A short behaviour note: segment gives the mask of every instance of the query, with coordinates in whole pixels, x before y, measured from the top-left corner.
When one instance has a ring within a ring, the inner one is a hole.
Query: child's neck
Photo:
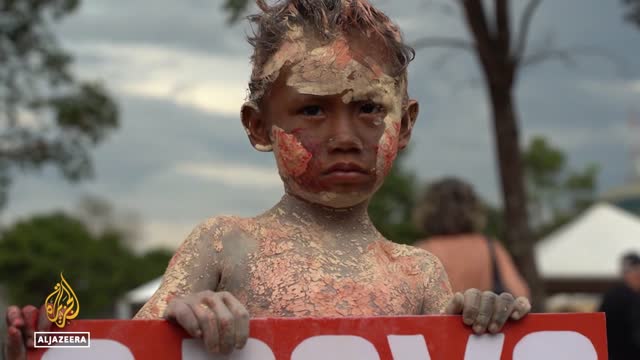
[[[302,225],[308,225],[312,224],[323,228],[332,233],[356,233],[364,237],[368,237],[372,236],[377,238],[380,234],[372,223],[367,213],[368,201],[349,208],[336,209],[309,202],[289,194],[285,194],[280,201],[268,212],[286,222],[295,223]]]

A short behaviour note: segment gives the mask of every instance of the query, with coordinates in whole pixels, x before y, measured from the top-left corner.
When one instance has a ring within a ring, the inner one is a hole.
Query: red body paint
[[[286,177],[297,177],[303,174],[306,170],[312,155],[298,140],[295,135],[286,133],[284,130],[278,128],[274,128],[273,132],[276,139],[276,144],[278,152],[278,160],[281,166],[281,169]]]
[[[381,157],[383,162],[383,176],[386,176],[390,171],[398,152],[398,137],[400,129],[400,122],[394,122],[391,126],[387,126],[378,149],[379,152],[378,157]]]

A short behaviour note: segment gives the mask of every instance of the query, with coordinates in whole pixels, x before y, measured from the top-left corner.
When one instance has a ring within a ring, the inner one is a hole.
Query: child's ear
[[[401,121],[401,125],[398,144],[398,149],[401,150],[405,148],[409,143],[413,127],[418,116],[419,110],[419,105],[417,101],[413,99],[408,100],[408,105],[406,109],[403,113]]]
[[[241,119],[250,141],[254,148],[260,151],[267,152],[272,151],[269,126],[256,105],[248,102],[242,106],[241,115]]]

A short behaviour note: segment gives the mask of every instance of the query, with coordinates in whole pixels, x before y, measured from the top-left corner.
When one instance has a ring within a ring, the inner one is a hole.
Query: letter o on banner
[[[42,356],[41,360],[85,360],[89,359],[94,360],[135,360],[134,356],[127,347],[118,341],[103,339],[92,339],[90,348],[50,348]]]
[[[214,354],[208,353],[205,348],[201,339],[185,339],[182,343],[182,360],[252,360],[256,359],[265,360],[275,360],[275,356],[269,346],[265,343],[257,339],[249,338],[244,348],[234,350],[230,355]]]
[[[548,360],[597,360],[597,353],[591,341],[586,337],[578,332],[570,331],[539,331],[527,335],[520,340],[516,345],[514,349],[513,360],[537,360],[541,359]]]
[[[336,360],[351,360],[355,359],[362,360],[380,360],[379,355],[373,344],[362,337],[349,335],[325,335],[321,336],[315,336],[307,339],[300,343],[294,350],[291,356],[291,360],[323,360],[327,359]]]

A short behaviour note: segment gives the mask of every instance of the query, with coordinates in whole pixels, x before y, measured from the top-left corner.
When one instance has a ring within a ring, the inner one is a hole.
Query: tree
[[[531,216],[530,224],[533,227],[541,225],[545,218],[557,209],[556,199],[558,198],[558,193],[562,190],[560,184],[560,176],[566,165],[566,155],[559,149],[554,148],[544,137],[534,137],[527,148],[523,152],[523,164],[525,168],[526,182],[529,197],[529,208]]]
[[[74,77],[70,69],[72,57],[59,46],[51,29],[52,23],[72,13],[79,5],[79,0],[2,0],[0,4],[0,207],[6,202],[8,188],[14,171],[38,170],[48,163],[57,167],[66,179],[75,181],[91,176],[92,170],[89,149],[103,140],[118,124],[118,113],[116,105],[101,85],[95,82],[82,82]]]
[[[530,286],[535,310],[540,310],[544,300],[544,289],[540,280],[535,261],[532,235],[529,226],[529,218],[523,164],[520,149],[520,141],[517,106],[514,91],[520,71],[525,67],[550,59],[560,59],[569,62],[578,49],[572,51],[557,49],[550,44],[541,50],[530,52],[527,48],[529,33],[533,17],[542,1],[538,0],[528,0],[524,6],[518,22],[513,18],[511,8],[513,4],[510,0],[481,1],[475,0],[458,0],[454,2],[459,8],[470,35],[470,40],[442,37],[427,37],[417,40],[415,44],[415,48],[442,47],[462,49],[470,52],[478,62],[483,76],[492,114],[496,153],[498,162],[505,221],[505,241],[512,253],[515,261]]]
[[[549,142],[545,137],[537,136],[531,139],[528,146],[522,152],[522,156],[525,173],[530,212],[530,225],[536,240],[541,238],[573,219],[594,202],[596,198],[596,191],[599,168],[596,164],[589,164],[580,170],[571,167],[564,152]]]
[[[407,149],[400,153],[394,164],[383,185],[373,197],[369,206],[369,214],[374,224],[377,228],[386,238],[391,239],[395,242],[407,244],[413,243],[419,237],[420,233],[413,224],[412,219],[412,213],[417,197],[416,179],[413,173],[405,169],[403,160],[407,153]]]
[[[636,24],[640,27],[640,0],[622,0],[623,4],[627,7],[628,11],[626,14],[626,18],[627,20]]]
[[[522,155],[530,213],[530,226],[535,241],[539,240],[555,230],[571,221],[580,214],[595,201],[599,167],[595,164],[589,164],[580,169],[571,167],[563,150],[554,146],[545,137],[537,136],[531,139],[527,147],[522,150]],[[488,205],[488,219],[487,234],[502,239],[504,232],[503,209]]]
[[[3,232],[0,238],[0,283],[5,286],[10,303],[25,304],[42,304],[59,278],[60,271],[70,283],[81,304],[80,318],[112,317],[112,304],[123,293],[162,274],[171,256],[171,252],[164,250],[156,250],[142,256],[135,255],[125,244],[126,240],[123,234],[114,229],[106,229],[101,233],[94,235],[82,221],[61,212],[39,215],[17,223]]]
[[[249,3],[249,0],[225,0],[225,4],[223,6],[224,10],[229,14],[228,22],[232,23],[236,22],[240,17],[247,7]]]

